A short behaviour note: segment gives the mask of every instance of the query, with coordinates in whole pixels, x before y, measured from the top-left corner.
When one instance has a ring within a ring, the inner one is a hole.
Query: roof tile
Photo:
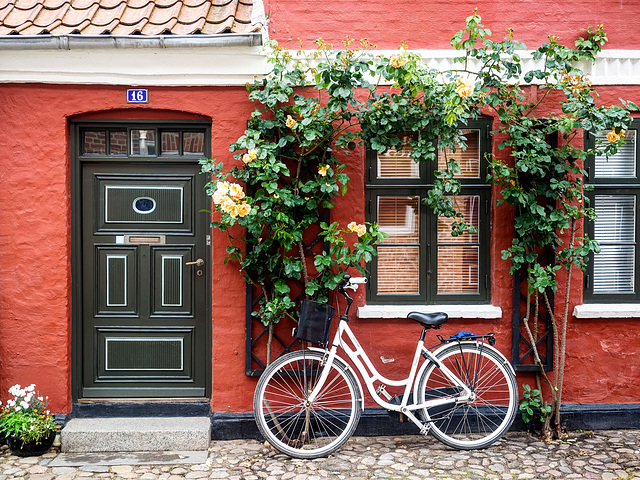
[[[175,0],[154,0],[154,5],[155,4],[156,8],[166,8],[175,6],[176,4],[180,4],[183,3]]]
[[[184,7],[196,7],[207,6],[207,9],[211,4],[212,3],[208,0],[183,0],[182,2]]]
[[[88,9],[95,5],[96,7],[99,6],[100,1],[98,0],[70,0],[70,3],[73,9],[79,10],[83,10]]]
[[[179,13],[178,20],[179,24],[191,24],[200,20],[201,19],[203,24],[208,12],[208,6],[203,3],[199,6],[189,7],[184,4]]]
[[[171,6],[167,7],[160,7],[156,6],[151,13],[149,17],[149,23],[156,25],[164,25],[172,21],[174,24],[177,20],[182,4],[175,2]]]
[[[131,8],[136,9],[145,7],[149,5],[150,3],[153,7],[153,0],[128,0],[127,3],[129,8]]]
[[[54,26],[62,23],[62,18],[66,12],[70,8],[70,4],[63,4],[60,9],[50,10],[52,9],[44,8],[42,9],[37,17],[34,21],[34,26],[39,27],[50,31]]]
[[[126,7],[126,3],[122,2],[117,7],[113,8],[99,8],[95,15],[93,17],[91,23],[92,25],[100,27],[107,25],[114,22],[114,21],[118,22],[124,11]]]
[[[4,5],[6,6],[0,7],[0,25],[2,25],[4,20],[9,13],[13,10],[13,5],[9,4]]]
[[[101,9],[109,9],[118,7],[122,5],[126,8],[127,4],[127,0],[100,0],[99,5]],[[119,16],[114,16],[115,19],[119,18]]]
[[[191,23],[178,22],[172,29],[172,33],[179,35],[188,35],[203,31],[205,23],[205,18],[200,18],[195,21]]]
[[[123,35],[141,34],[145,35],[170,34],[184,35],[198,33],[210,35],[227,32],[244,32],[258,31],[262,26],[251,24],[253,0],[0,0],[0,35],[22,34],[29,35],[45,34],[60,35],[75,33],[90,35],[102,34]]]
[[[91,20],[99,8],[99,4],[93,4],[86,8],[79,9],[75,8],[75,4],[74,2],[61,19],[63,24],[63,25],[77,28],[81,25],[85,24],[84,26],[91,23]]]
[[[207,23],[215,24],[224,22],[228,19],[233,17],[236,11],[237,3],[232,1],[228,1],[227,3],[214,6],[209,9],[209,12],[206,18]]]
[[[111,34],[114,35],[126,35],[139,34],[148,22],[148,17],[141,17],[138,21],[127,24],[120,22],[117,26],[112,29]]]
[[[2,23],[7,27],[12,28],[18,31],[32,24],[34,19],[35,19],[41,8],[41,5],[37,5],[28,10],[23,10],[14,8],[4,19]]]
[[[123,14],[120,19],[120,24],[124,26],[129,25],[134,25],[140,22],[144,19],[144,23],[148,22],[149,17],[154,7],[152,2],[148,2],[143,8],[127,8]]]
[[[87,35],[98,35],[109,34],[114,27],[118,25],[118,19],[114,18],[109,23],[104,25],[100,25],[93,23],[88,26],[82,30],[82,34]]]
[[[34,8],[34,7],[38,5],[42,5],[42,0],[15,0],[15,8],[21,10],[30,10]]]
[[[66,5],[67,9],[70,4],[70,0],[43,0],[43,4],[44,8],[52,10],[56,10],[61,8]]]

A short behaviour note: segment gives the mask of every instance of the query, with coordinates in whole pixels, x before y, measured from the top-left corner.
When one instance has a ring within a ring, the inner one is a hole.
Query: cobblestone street
[[[473,451],[461,451],[447,448],[432,437],[407,436],[399,437],[354,437],[342,448],[330,457],[312,460],[296,460],[283,455],[255,440],[214,441],[200,463],[190,463],[193,458],[171,451],[177,461],[167,461],[162,455],[141,454],[132,462],[130,454],[62,454],[52,451],[40,457],[18,458],[5,449],[0,457],[0,480],[24,479],[37,480],[55,479],[61,480],[101,478],[155,480],[212,479],[247,480],[399,479],[421,480],[434,479],[611,479],[640,479],[640,430],[619,431],[573,432],[562,442],[544,443],[527,434],[519,432],[509,433],[490,448]]]

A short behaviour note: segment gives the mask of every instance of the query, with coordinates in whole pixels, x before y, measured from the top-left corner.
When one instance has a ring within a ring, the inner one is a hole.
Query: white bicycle
[[[266,368],[257,385],[254,397],[254,413],[258,428],[268,442],[279,451],[296,458],[315,458],[328,455],[342,446],[355,431],[364,405],[363,388],[353,367],[357,370],[373,400],[385,409],[405,415],[425,435],[431,431],[436,438],[449,446],[462,449],[479,449],[492,444],[508,430],[514,419],[518,402],[517,386],[513,369],[504,356],[493,347],[495,340],[492,333],[445,339],[438,334],[439,344],[429,348],[425,347],[426,329],[437,329],[449,319],[446,313],[410,313],[408,317],[423,326],[408,377],[400,380],[388,379],[378,373],[348,325],[348,315],[352,300],[345,289],[356,289],[359,283],[366,283],[366,279],[345,276],[337,291],[348,300],[330,348],[309,347],[283,355]],[[387,387],[398,387],[404,392],[393,397],[387,391]],[[338,346],[345,352],[351,365],[337,354]],[[302,315],[298,330],[316,326],[302,325]]]

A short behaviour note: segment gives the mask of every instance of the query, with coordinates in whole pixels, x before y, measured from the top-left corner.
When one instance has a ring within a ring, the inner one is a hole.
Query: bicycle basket
[[[332,320],[336,310],[327,303],[321,303],[310,300],[303,300],[300,307],[299,320],[296,335],[298,339],[309,342],[323,345],[327,345]]]

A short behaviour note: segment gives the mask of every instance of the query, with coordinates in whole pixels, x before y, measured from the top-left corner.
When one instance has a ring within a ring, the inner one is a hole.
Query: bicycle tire
[[[435,356],[471,389],[474,395],[471,401],[460,404],[456,403],[421,409],[422,419],[430,424],[433,435],[444,444],[459,449],[477,449],[487,447],[499,439],[510,427],[515,417],[518,401],[517,383],[512,369],[505,358],[496,351],[486,346],[474,343],[455,343],[441,351]],[[445,376],[434,362],[426,368],[418,383],[418,398],[421,403],[429,399],[458,396],[461,388],[455,385]]]
[[[322,352],[304,351],[296,351],[282,356],[265,369],[257,384],[254,396],[254,414],[258,428],[267,441],[279,451],[295,458],[308,459],[326,456],[340,448],[350,437],[356,429],[361,413],[361,395],[358,384],[353,374],[337,362],[333,363],[327,379],[312,405],[306,406],[306,399],[316,384],[323,369],[325,356]]]

